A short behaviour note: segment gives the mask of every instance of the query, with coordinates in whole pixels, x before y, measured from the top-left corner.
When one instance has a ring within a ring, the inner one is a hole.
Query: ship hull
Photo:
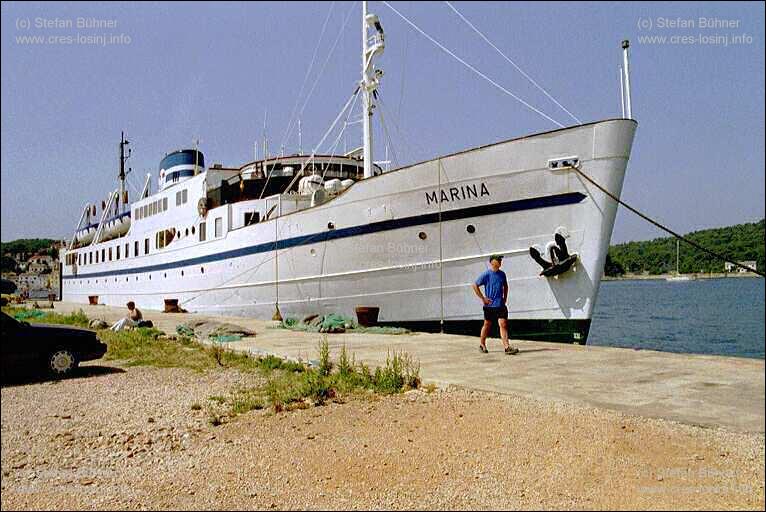
[[[236,226],[242,211],[237,205],[226,205],[206,212],[208,240],[190,236],[167,248],[119,261],[64,269],[64,300],[87,303],[92,295],[102,304],[121,305],[130,300],[147,309],[162,309],[166,299],[177,299],[182,307],[193,312],[271,318],[277,302],[283,316],[300,318],[313,313],[339,313],[353,318],[356,306],[378,306],[380,323],[422,329],[478,334],[483,315],[481,304],[469,286],[487,266],[489,254],[502,253],[510,290],[508,303],[511,337],[585,343],[618,205],[571,168],[551,169],[549,160],[567,157],[577,158],[581,170],[616,196],[620,195],[636,125],[632,120],[609,120],[498,143],[425,162],[357,182],[339,196],[323,204],[244,227]],[[579,256],[572,270],[555,277],[541,277],[541,267],[530,257],[529,248],[549,246],[556,232],[565,235],[568,249]],[[130,246],[150,236],[134,225],[125,237],[108,243]],[[204,190],[190,179],[191,203],[196,204],[194,189]],[[189,220],[197,214],[190,209]]]

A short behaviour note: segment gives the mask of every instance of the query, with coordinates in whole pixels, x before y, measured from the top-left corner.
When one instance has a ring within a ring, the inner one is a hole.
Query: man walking
[[[490,268],[481,274],[472,286],[475,293],[483,301],[484,321],[481,332],[480,349],[481,353],[487,353],[486,338],[493,322],[498,320],[503,345],[506,354],[511,355],[519,353],[518,349],[509,345],[507,327],[508,310],[507,312],[508,285],[506,275],[501,269],[503,255],[492,255],[489,260]],[[480,286],[484,286],[484,293],[480,290]]]

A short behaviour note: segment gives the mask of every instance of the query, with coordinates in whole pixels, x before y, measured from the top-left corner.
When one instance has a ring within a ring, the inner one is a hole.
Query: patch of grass
[[[154,329],[140,329],[115,332],[108,330],[99,331],[99,338],[106,343],[108,348],[105,359],[124,361],[127,366],[153,366],[163,368],[187,368],[199,371],[210,369],[216,366],[215,361],[203,346],[197,343],[186,345],[174,341],[159,339]],[[196,350],[185,350],[191,346]]]
[[[271,406],[276,412],[306,407],[310,404],[321,405],[342,395],[354,395],[366,390],[381,394],[392,394],[420,386],[420,365],[406,352],[389,353],[385,365],[373,371],[363,363],[357,364],[354,355],[349,353],[345,345],[341,349],[337,364],[333,363],[326,334],[319,341],[317,346],[319,365],[314,369],[300,362],[286,360],[273,355],[254,357],[227,349],[218,343],[207,346],[183,334],[176,340],[169,340],[157,328],[140,328],[116,332],[107,329],[99,330],[99,336],[108,346],[106,359],[123,361],[126,366],[151,366],[163,368],[186,368],[198,371],[206,371],[225,368],[248,372],[258,372],[267,378],[263,386],[236,390],[229,396],[211,396],[205,406],[210,425],[220,425],[228,417]],[[89,320],[82,310],[68,315],[45,312],[40,322],[59,323],[81,326],[89,326]],[[9,308],[2,309],[12,315],[22,308]],[[203,406],[195,402],[191,410],[201,410]]]
[[[260,410],[265,408],[267,401],[263,388],[246,388],[244,389],[240,389],[234,392],[230,401],[231,412],[234,414],[242,414],[254,410]]]
[[[70,325],[80,327],[89,327],[90,320],[82,309],[68,314],[63,314],[48,310],[39,310],[35,309],[14,307],[8,306],[1,309],[10,316],[14,317],[18,314],[24,315],[34,311],[42,313],[42,316],[36,316],[25,319],[21,319],[32,323],[38,323],[57,324]]]
[[[376,369],[374,374],[366,364],[356,365],[354,355],[349,356],[347,349],[343,346],[336,366],[332,365],[326,336],[318,343],[319,363],[318,368],[307,368],[303,373],[294,373],[279,369],[271,373],[265,387],[265,397],[276,412],[302,407],[309,401],[319,405],[343,395],[352,395],[368,390],[381,394],[389,394],[398,393],[408,389],[414,389],[420,386],[420,364],[406,352],[396,352],[389,354],[385,366]]]

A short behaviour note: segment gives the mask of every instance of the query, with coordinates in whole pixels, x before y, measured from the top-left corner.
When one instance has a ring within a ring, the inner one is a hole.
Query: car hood
[[[37,329],[42,329],[62,332],[67,331],[72,333],[76,333],[84,335],[96,335],[95,331],[84,328],[74,326],[55,324],[34,323],[30,323],[30,327]]]

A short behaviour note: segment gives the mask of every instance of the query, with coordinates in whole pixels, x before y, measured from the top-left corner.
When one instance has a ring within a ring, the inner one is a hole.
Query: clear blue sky
[[[70,237],[85,200],[99,200],[116,185],[117,143],[124,129],[133,143],[132,184],[136,187],[148,170],[156,174],[159,161],[166,151],[189,146],[197,135],[208,161],[237,166],[253,157],[253,141],[261,137],[265,109],[272,151],[279,147],[330,3],[2,3],[2,122],[2,241],[23,237]],[[632,41],[633,110],[639,126],[622,198],[682,231],[759,220],[764,214],[764,3],[502,3],[457,1],[453,4],[557,99],[584,122],[619,116],[619,42],[626,37]],[[386,72],[381,89],[394,148],[401,164],[556,127],[478,78],[410,28],[382,3],[371,2],[370,10],[379,15],[387,34],[387,50],[378,63]],[[316,89],[302,116],[304,151],[316,143],[352,92],[359,75],[359,2],[344,32],[340,29],[353,4],[339,1],[334,7],[315,64]],[[396,2],[395,7],[499,83],[567,125],[567,117],[455,16],[444,3]],[[662,234],[625,210],[619,212],[612,242],[651,238]],[[652,44],[638,40],[642,35],[701,36],[744,36],[742,44]],[[121,44],[99,45],[57,43],[23,44],[18,36],[74,36],[78,34],[120,37]],[[73,20],[79,17],[114,21],[116,28],[36,28],[36,18]],[[736,21],[736,28],[699,29],[699,18]],[[695,20],[695,28],[658,28],[659,19]],[[337,34],[340,41],[323,74],[318,73]],[[349,136],[349,148],[359,141],[359,124]],[[647,18],[653,22],[652,31],[639,26]],[[400,137],[392,124],[397,123],[408,137]],[[294,134],[287,149],[298,146]]]

